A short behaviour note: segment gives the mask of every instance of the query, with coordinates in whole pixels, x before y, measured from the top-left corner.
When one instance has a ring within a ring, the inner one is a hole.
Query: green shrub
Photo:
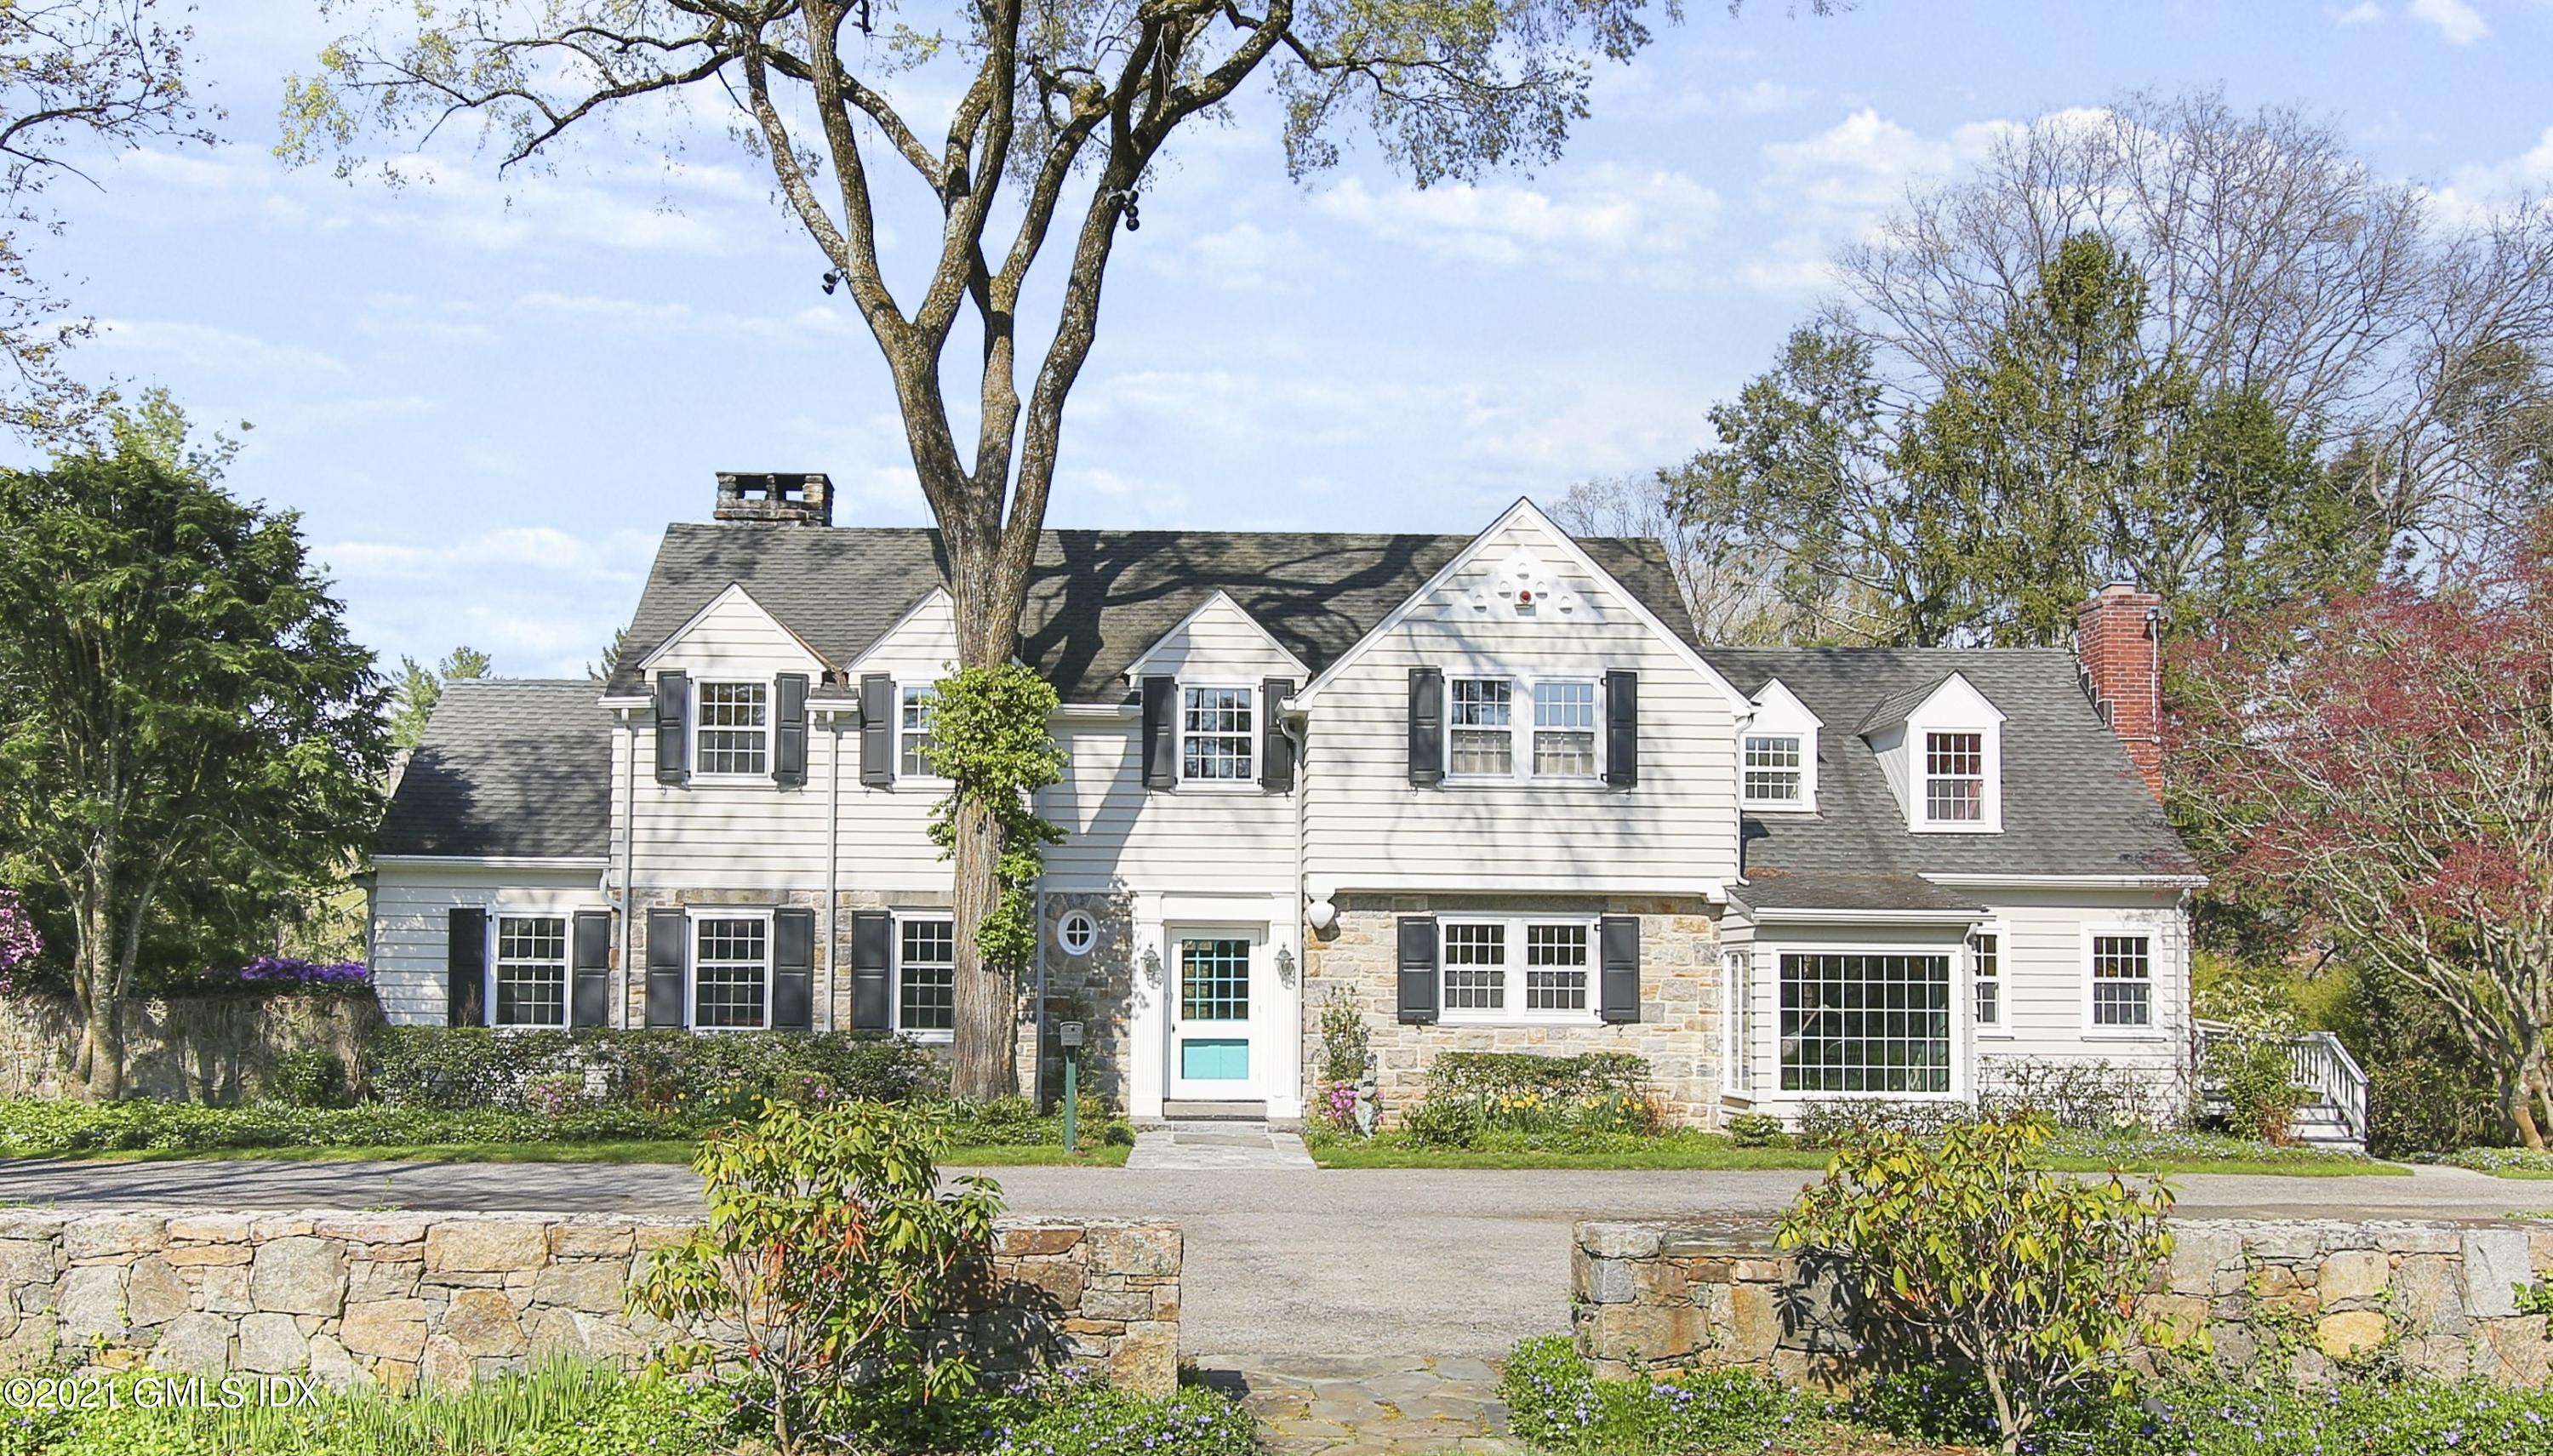
[[[747,1116],[759,1099],[801,1097],[819,1081],[832,1099],[900,1102],[936,1094],[944,1083],[940,1064],[927,1050],[909,1040],[870,1033],[727,1033],[708,1037],[681,1030],[496,1031],[482,1028],[387,1027],[374,1033],[367,1050],[367,1085],[378,1100],[405,1105],[509,1111],[533,1111],[532,1090],[547,1078],[573,1077],[601,1103],[700,1115]]]
[[[1839,1097],[1815,1099],[1804,1105],[1798,1119],[1797,1139],[1803,1147],[1825,1149],[1841,1147],[1863,1136],[1895,1135],[1934,1140],[1976,1117],[1975,1109],[1967,1103],[1946,1101],[1913,1101],[1876,1097]]]
[[[704,1180],[709,1220],[681,1243],[655,1251],[628,1294],[630,1307],[707,1334],[673,1352],[766,1415],[782,1456],[839,1437],[910,1424],[916,1410],[971,1397],[976,1386],[975,1342],[939,1338],[934,1327],[988,1258],[1001,1196],[991,1180],[970,1176],[942,1190],[937,1161],[948,1149],[946,1127],[932,1111],[853,1101],[816,1111],[769,1101],[755,1120],[722,1129],[705,1140],[693,1165]]]
[[[1732,1146],[1743,1148],[1781,1148],[1790,1146],[1792,1141],[1781,1118],[1775,1115],[1759,1113],[1742,1113],[1727,1118],[1725,1129]]]
[[[107,1104],[26,1099],[0,1102],[0,1156],[35,1157],[117,1151],[203,1151],[268,1148],[411,1146],[478,1143],[573,1143],[680,1139],[697,1135],[703,1124],[680,1114],[593,1108],[556,1115],[368,1105],[340,1108],[297,1108],[275,1102],[226,1107],[141,1100]]]
[[[1057,1114],[1044,1114],[1024,1095],[977,1102],[954,1101],[935,1105],[947,1130],[951,1146],[959,1148],[1005,1145],[1051,1146],[1062,1143],[1061,1117]],[[1077,1137],[1082,1146],[1132,1146],[1134,1136],[1131,1124],[1110,1112],[1098,1096],[1084,1092],[1076,1104]]]
[[[2369,1150],[2378,1157],[2396,1158],[2418,1153],[2441,1153],[2498,1143],[2506,1138],[2506,1129],[2488,1078],[2475,1072],[2469,1061],[2413,1055],[2369,1067]]]
[[[1211,1390],[1185,1386],[1167,1399],[1149,1400],[1085,1383],[1073,1383],[1049,1407],[1032,1416],[997,1427],[981,1450],[989,1456],[1254,1456],[1261,1448],[1256,1424],[1247,1411]]]
[[[2332,1388],[2303,1393],[2275,1385],[2194,1384],[2165,1387],[2137,1400],[2104,1402],[2066,1420],[2051,1441],[2051,1450],[2100,1456],[2553,1456],[2553,1391],[2414,1379],[2345,1381]]]
[[[1440,1053],[1430,1064],[1424,1100],[1403,1116],[1401,1127],[1422,1145],[1471,1148],[1485,1132],[1504,1131],[1544,1134],[1653,1134],[1664,1128],[1664,1111],[1647,1089],[1647,1062],[1632,1054],[1603,1053],[1559,1058],[1525,1053]]]
[[[320,1048],[302,1048],[280,1056],[270,1078],[270,1093],[278,1100],[296,1108],[335,1107],[344,1101],[349,1087],[344,1062],[332,1051]]]
[[[2161,1106],[2151,1070],[2099,1059],[2089,1060],[2019,1057],[1980,1058],[1978,1111],[1992,1117],[2037,1112],[2061,1130],[2109,1134],[2174,1125],[2182,1120],[2181,1109]]]
[[[1365,1077],[1372,1064],[1371,1034],[1364,1018],[1361,1000],[1354,988],[1333,985],[1323,1006],[1318,1023],[1321,1035],[1320,1079],[1326,1083],[1354,1083]]]
[[[2028,1164],[2054,1131],[2045,1117],[2030,1115],[1954,1125],[1936,1145],[1906,1133],[1867,1133],[1848,1140],[1836,1152],[1825,1181],[1807,1188],[1779,1226],[1781,1246],[1837,1258],[1860,1297],[1880,1359],[1907,1362],[1952,1357],[1976,1370],[1991,1394],[2002,1449],[2010,1456],[2053,1407],[2089,1390],[2123,1393],[2130,1374],[2124,1358],[2140,1342],[2167,1348],[2171,1332],[2142,1325],[2134,1313],[2138,1298],[2159,1275],[2173,1243],[2164,1223],[2172,1195],[2160,1181],[2134,1189],[2118,1176],[2097,1183],[2033,1170]]]
[[[1512,1354],[1500,1381],[1511,1432],[1542,1450],[1608,1456],[1681,1456],[1694,1452],[1767,1449],[1815,1406],[1802,1397],[1757,1373],[1733,1369],[1686,1372],[1626,1380],[1598,1380],[1566,1336],[1524,1340]]]

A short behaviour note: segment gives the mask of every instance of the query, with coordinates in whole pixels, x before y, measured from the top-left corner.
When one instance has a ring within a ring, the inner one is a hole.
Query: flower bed
[[[2506,1177],[2529,1178],[2553,1178],[2553,1152],[2541,1152],[2520,1148],[2468,1148],[2440,1157],[2414,1159],[2419,1162],[2440,1164]]]

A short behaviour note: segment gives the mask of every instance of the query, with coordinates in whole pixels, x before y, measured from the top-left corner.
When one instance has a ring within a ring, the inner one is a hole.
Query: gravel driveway
[[[1799,1172],[1632,1173],[1447,1171],[1193,1172],[1020,1168],[994,1171],[1015,1211],[1032,1214],[1171,1217],[1184,1227],[1182,1347],[1195,1354],[1497,1356],[1524,1335],[1565,1329],[1569,1224],[1580,1218],[1774,1211],[1789,1202],[1809,1176]],[[410,1209],[683,1210],[697,1207],[697,1183],[687,1169],[660,1166],[215,1163],[118,1164],[0,1162],[0,1200],[68,1206],[361,1207],[391,1204]],[[2410,1177],[2316,1178],[2199,1176],[2176,1178],[2183,1215],[2341,1218],[2472,1217],[2553,1206],[2553,1185],[2498,1179],[2455,1170],[2420,1169]]]

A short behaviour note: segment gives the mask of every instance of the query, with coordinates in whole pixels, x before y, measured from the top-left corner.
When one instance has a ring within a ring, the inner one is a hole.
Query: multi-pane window
[[[1927,821],[1935,823],[1973,823],[1984,819],[1985,781],[1984,734],[1974,731],[1935,732],[1926,733],[1924,789]]]
[[[2095,1028],[2146,1029],[2153,1025],[2152,938],[2142,935],[2096,935],[2091,938],[2090,956],[2091,988],[2091,1022]]]
[[[696,761],[699,772],[706,775],[763,775],[768,769],[768,684],[758,683],[702,683],[699,689]]]
[[[1592,777],[1598,772],[1597,692],[1594,682],[1538,682],[1534,687],[1533,773],[1539,777]]]
[[[1534,1011],[1583,1011],[1588,1007],[1589,928],[1583,924],[1529,924],[1526,928],[1525,1008]]]
[[[1505,925],[1498,923],[1451,923],[1443,927],[1442,1002],[1448,1011],[1497,1011],[1505,1008]]]
[[[696,921],[694,975],[694,1026],[709,1029],[761,1028],[767,1024],[767,994],[769,982],[769,921],[759,917],[705,917]]]
[[[1455,775],[1512,776],[1514,766],[1512,683],[1503,679],[1460,678],[1449,680],[1448,726],[1449,771]]]
[[[1795,734],[1747,735],[1743,741],[1742,798],[1749,803],[1798,804],[1803,800],[1802,738]]]
[[[1940,954],[1876,953],[1784,953],[1780,958],[1780,1071],[1782,1091],[1838,1093],[1939,1093],[1950,1090],[1950,956]]]
[[[562,917],[500,916],[496,925],[494,1024],[499,1026],[557,1027],[565,1026],[569,977],[567,921]]]
[[[923,685],[908,685],[901,688],[898,732],[898,776],[905,778],[937,777],[929,756],[933,744],[934,705],[931,687]]]
[[[2000,974],[2000,939],[1998,933],[1978,932],[1970,938],[1970,948],[1975,1023],[1982,1029],[2000,1029],[2004,1026],[2005,1014],[2003,983]]]
[[[909,1032],[949,1032],[954,1026],[955,941],[952,919],[907,919],[899,927],[897,993],[897,1028]]]
[[[1250,1014],[1250,941],[1242,939],[1193,939],[1180,942],[1181,1021],[1248,1021]]]
[[[1189,687],[1182,690],[1181,776],[1183,780],[1243,782],[1253,779],[1254,723],[1253,690],[1242,688]]]
[[[1722,1005],[1727,1008],[1723,1047],[1724,1084],[1729,1090],[1743,1092],[1752,1088],[1753,1001],[1751,982],[1751,952],[1740,948],[1722,952]]]

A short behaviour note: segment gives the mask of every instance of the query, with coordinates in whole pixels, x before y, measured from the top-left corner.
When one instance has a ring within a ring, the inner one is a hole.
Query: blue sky
[[[1519,493],[1551,500],[1578,480],[1666,464],[1704,442],[1703,411],[1758,370],[1829,287],[1824,260],[1915,182],[1953,174],[2003,125],[2140,89],[2223,85],[2238,106],[2292,102],[2333,115],[2380,170],[2474,197],[2553,183],[2553,0],[1965,4],[1873,0],[1835,20],[1793,19],[1761,0],[1732,21],[1718,0],[1691,0],[1692,17],[1634,64],[1601,72],[1594,116],[1558,166],[1419,193],[1362,155],[1305,187],[1287,181],[1264,103],[1195,138],[1144,196],[1143,225],[1117,251],[1099,342],[1068,411],[1054,525],[1473,530]],[[281,74],[307,65],[329,33],[305,0],[225,0],[196,17],[207,47],[200,89],[229,110],[224,148],[130,153],[56,191],[71,230],[46,254],[105,330],[79,357],[85,375],[168,387],[203,424],[247,430],[232,486],[301,513],[363,639],[392,660],[472,643],[511,674],[576,673],[630,611],[664,522],[706,517],[717,469],[825,469],[842,490],[841,524],[926,521],[873,344],[846,301],[820,292],[821,259],[716,121],[697,129],[679,167],[601,135],[546,175],[499,179],[493,161],[446,149],[429,183],[395,189],[283,168],[270,157]],[[917,263],[890,215],[889,268]],[[905,210],[901,234],[929,239],[933,224]]]

